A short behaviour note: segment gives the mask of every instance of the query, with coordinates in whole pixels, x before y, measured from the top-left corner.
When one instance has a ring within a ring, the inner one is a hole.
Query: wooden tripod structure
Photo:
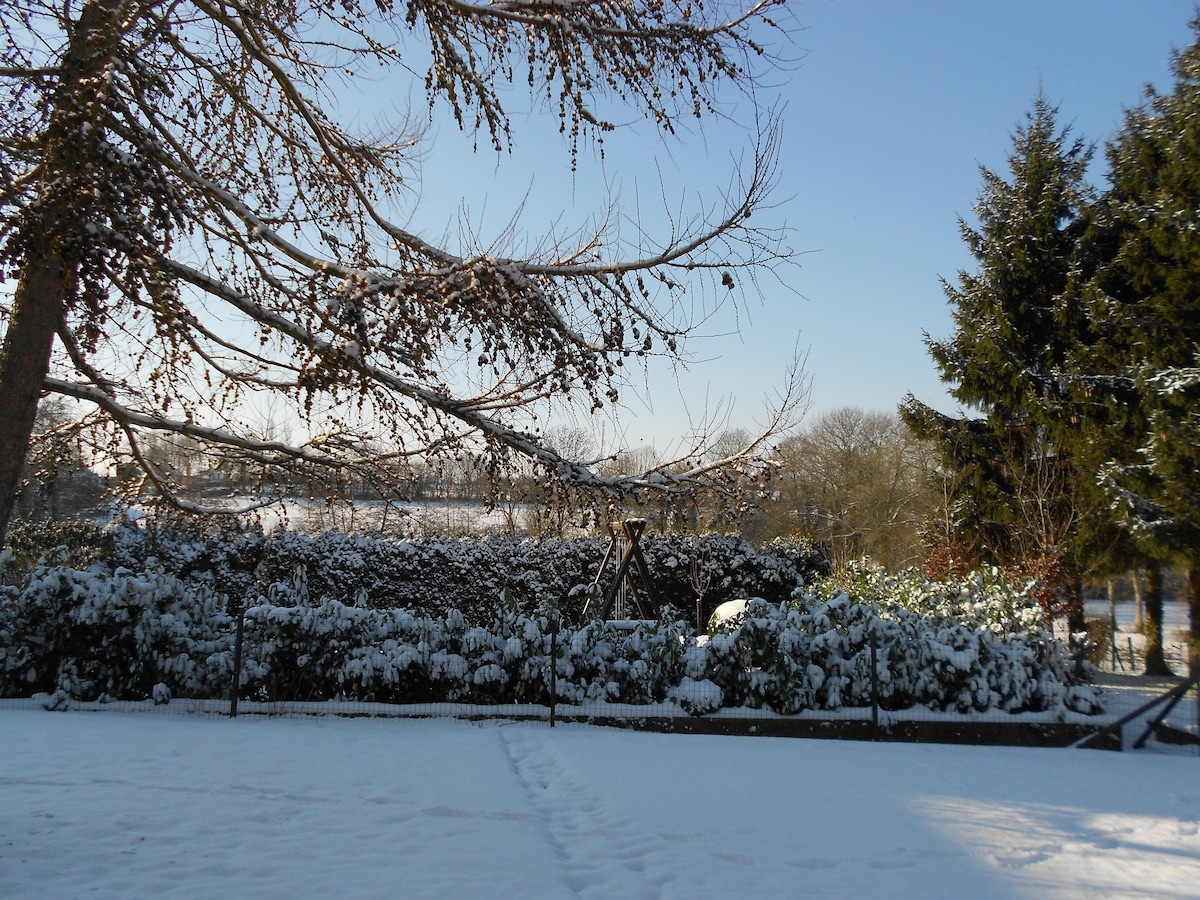
[[[599,593],[593,593],[584,608],[584,616],[593,613],[601,619],[609,620],[615,606],[625,606],[624,601],[632,599],[642,620],[653,618],[657,610],[657,603],[654,597],[649,571],[639,545],[638,540],[645,530],[647,523],[641,519],[632,519],[609,525],[610,542],[602,561],[593,584],[599,586],[610,563],[614,558],[618,560],[616,575],[606,591],[599,610],[592,610],[593,602]]]

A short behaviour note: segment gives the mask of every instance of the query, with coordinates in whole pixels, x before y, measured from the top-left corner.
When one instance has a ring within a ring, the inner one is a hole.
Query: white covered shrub
[[[721,706],[767,708],[782,714],[870,705],[874,695],[885,710],[919,706],[954,711],[1098,710],[1086,667],[1046,630],[1034,599],[992,569],[958,581],[929,582],[912,573],[892,578],[863,567],[840,580],[797,589],[793,570],[792,597],[781,600],[750,599],[738,614],[715,625],[705,642],[697,642],[686,623],[669,616],[624,630],[596,621],[561,628],[553,662],[559,703],[609,702],[640,705],[670,701],[697,715]],[[548,703],[552,659],[549,606],[520,602],[506,585],[471,605],[472,613],[432,601],[414,609],[376,603],[366,579],[375,544],[340,544],[337,565],[324,564],[323,585],[338,571],[348,580],[336,597],[317,589],[306,565],[268,578],[262,556],[239,536],[221,559],[257,559],[255,581],[246,585],[240,695],[265,700],[356,700],[385,702]],[[187,565],[216,558],[208,545],[182,544],[169,549],[169,567],[154,556],[145,567],[40,565],[0,585],[0,695],[13,696],[62,692],[77,699],[226,698],[231,687],[236,608],[215,578],[187,575]],[[476,547],[451,566],[459,573],[482,558]],[[450,553],[445,547],[403,553]],[[771,566],[745,553],[750,564]],[[871,647],[877,654],[873,685]]]
[[[62,566],[38,567],[19,588],[7,587],[0,596],[0,682],[5,696],[62,690],[79,699],[149,697],[158,683],[177,696],[204,696],[220,690],[232,673],[233,622],[224,610],[224,598],[203,587],[186,588],[178,578],[159,567],[136,573],[122,568],[111,571],[96,565],[84,570]]]

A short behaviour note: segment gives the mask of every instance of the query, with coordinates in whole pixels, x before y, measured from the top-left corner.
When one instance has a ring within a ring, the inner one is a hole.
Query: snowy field
[[[482,534],[494,531],[514,533],[529,523],[532,508],[531,504],[502,504],[490,510],[481,502],[436,500],[384,503],[380,501],[362,500],[329,504],[318,500],[289,499],[257,509],[239,518],[243,525],[259,524],[267,534],[281,526],[304,534],[328,530],[349,532],[390,531],[409,535],[432,534]],[[96,524],[110,524],[118,515],[121,519],[136,521],[145,519],[149,513],[145,507],[136,504],[118,509],[114,507],[95,520]],[[253,508],[258,499],[250,496],[205,497],[205,505],[231,510]]]
[[[1115,610],[1116,631],[1114,635],[1118,657],[1115,661],[1109,651],[1099,667],[1106,671],[1126,671],[1139,672],[1143,669],[1145,637],[1134,628],[1136,609],[1132,602],[1118,603]],[[1187,651],[1186,638],[1189,627],[1189,611],[1186,603],[1173,601],[1163,603],[1163,641],[1165,658],[1177,675],[1184,675],[1187,671]],[[1085,606],[1086,615],[1090,618],[1106,618],[1110,615],[1108,601],[1088,601]],[[1133,655],[1133,666],[1129,665],[1131,651]]]
[[[1195,897],[1200,895],[1200,759],[1193,754],[890,744],[638,733],[579,726],[422,720],[203,717],[0,710],[0,897],[513,897],[517,898],[790,897]]]

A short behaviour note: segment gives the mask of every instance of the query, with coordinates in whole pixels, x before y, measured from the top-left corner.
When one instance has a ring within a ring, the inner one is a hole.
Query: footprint
[[[433,816],[453,818],[475,818],[476,814],[463,810],[441,806],[436,806],[423,809],[422,812],[427,815]]]
[[[645,840],[637,835],[634,823],[612,818],[607,812],[603,797],[597,794],[591,785],[572,776],[550,749],[540,742],[514,730],[501,732],[501,741],[509,759],[511,771],[530,806],[530,814],[525,818],[544,830],[547,846],[559,862],[564,883],[569,890],[577,893],[586,890],[604,895],[658,896],[648,883]],[[608,860],[618,864],[620,873],[610,865],[597,867],[598,861]],[[592,839],[579,843],[578,838]]]
[[[914,851],[913,855],[922,859],[946,859],[966,857],[970,855],[969,851],[953,849],[923,849]]]
[[[807,857],[794,860],[793,864],[801,868],[813,870],[837,868],[838,863],[836,860],[820,857]]]
[[[368,803],[380,805],[405,805],[412,804],[410,800],[379,796],[373,796],[371,797],[364,797],[363,801]]]
[[[534,821],[533,817],[523,813],[510,811],[501,811],[489,815],[489,819],[502,820],[518,822],[529,822]]]
[[[750,866],[756,865],[756,861],[755,857],[746,855],[733,853],[718,852],[713,854],[718,858],[728,862]]]
[[[1022,868],[1045,861],[1061,851],[1061,847],[1048,846],[1041,848],[1014,848],[1004,855],[996,854],[994,858],[1000,865],[1010,868]]]

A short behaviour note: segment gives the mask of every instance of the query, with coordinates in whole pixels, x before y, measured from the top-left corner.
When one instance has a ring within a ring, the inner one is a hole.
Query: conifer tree
[[[1102,402],[1089,406],[1092,419],[1103,418],[1108,429],[1098,473],[1137,548],[1153,568],[1179,560],[1189,568],[1190,597],[1200,596],[1200,347],[1200,18],[1192,23],[1198,38],[1174,59],[1174,91],[1162,96],[1151,90],[1144,105],[1128,112],[1122,129],[1108,147],[1112,186],[1105,203],[1113,254],[1089,284],[1089,310],[1093,335],[1082,366],[1082,385]],[[1148,639],[1147,672],[1169,673],[1162,652],[1162,594],[1147,598]],[[1198,610],[1192,606],[1192,634],[1196,635]]]
[[[944,282],[957,330],[949,340],[926,339],[929,350],[954,399],[979,415],[944,416],[910,395],[901,406],[901,416],[917,433],[938,443],[951,481],[959,531],[984,558],[1054,575],[1047,586],[1072,608],[1074,625],[1081,624],[1074,539],[1080,521],[1076,499],[1077,475],[1063,439],[1062,386],[1055,374],[1063,370],[1081,323],[1077,292],[1069,290],[1077,273],[1082,216],[1092,196],[1085,179],[1092,149],[1057,125],[1057,109],[1040,95],[1024,123],[1014,132],[1008,179],[981,166],[983,188],[975,206],[978,228],[960,220],[961,233],[979,267],[975,273],[959,271],[957,286]]]

